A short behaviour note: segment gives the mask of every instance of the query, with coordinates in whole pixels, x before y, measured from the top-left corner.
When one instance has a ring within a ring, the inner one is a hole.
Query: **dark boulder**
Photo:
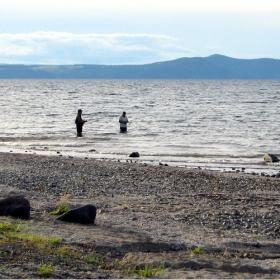
[[[62,221],[75,223],[88,224],[93,224],[95,220],[96,214],[96,206],[89,204],[83,206],[69,211],[65,213],[56,219]]]
[[[279,160],[275,155],[271,154],[265,154],[264,157],[264,161],[269,162],[279,162]]]
[[[131,157],[140,157],[140,154],[137,152],[133,152],[128,156]]]
[[[30,217],[30,204],[28,200],[21,195],[17,195],[19,196],[13,196],[0,200],[0,216],[11,216],[22,219],[29,219]]]

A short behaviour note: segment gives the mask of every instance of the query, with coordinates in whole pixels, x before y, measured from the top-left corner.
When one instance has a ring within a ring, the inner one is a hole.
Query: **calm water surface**
[[[0,152],[8,151],[28,153],[55,154],[59,151],[64,157],[69,155],[84,157],[126,160],[131,152],[138,151],[141,156],[137,161],[157,163],[161,162],[185,167],[197,166],[222,169],[231,167],[271,171],[280,170],[277,164],[264,165],[263,158],[264,153],[272,153],[279,156],[279,134],[280,130],[278,120],[280,105],[280,81],[211,80],[0,80],[0,106],[2,118],[2,134],[0,138]],[[74,119],[79,108],[83,109],[83,118],[88,120],[84,127],[84,138],[76,138]],[[126,111],[129,120],[128,133],[124,134],[119,133],[118,119],[122,111]]]

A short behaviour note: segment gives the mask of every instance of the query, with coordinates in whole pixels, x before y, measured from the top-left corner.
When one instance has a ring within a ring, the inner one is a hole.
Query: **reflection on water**
[[[23,151],[53,152],[62,151],[66,154],[84,155],[94,148],[96,157],[105,155],[110,158],[124,158],[133,151],[139,151],[142,160],[167,161],[171,163],[225,165],[234,164],[263,166],[262,156],[266,153],[279,154],[279,127],[277,119],[280,107],[279,96],[280,81],[262,81],[230,80],[226,81],[186,80],[0,80],[0,108],[2,112],[2,134],[0,139],[1,151],[13,149]],[[88,120],[84,127],[84,138],[76,138],[74,119],[79,108],[83,109],[83,117]],[[120,134],[118,119],[122,111],[126,111],[129,120],[128,133]]]

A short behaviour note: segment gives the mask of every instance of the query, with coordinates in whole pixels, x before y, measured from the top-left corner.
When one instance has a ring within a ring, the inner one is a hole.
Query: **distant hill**
[[[18,65],[0,64],[0,79],[280,79],[280,59],[274,59],[265,58],[257,59],[237,59],[219,55],[213,55],[208,57],[180,58],[175,60],[141,65],[92,65],[88,64],[76,65]]]

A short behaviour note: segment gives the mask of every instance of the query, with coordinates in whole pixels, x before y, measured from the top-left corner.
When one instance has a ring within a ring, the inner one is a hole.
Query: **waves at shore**
[[[263,154],[270,153],[279,156],[278,144],[279,128],[275,118],[279,111],[279,81],[229,81],[169,80],[101,80],[1,80],[0,95],[2,110],[8,110],[10,122],[4,122],[0,139],[0,151],[7,152],[34,153],[54,156],[57,152],[65,156],[126,160],[131,152],[137,151],[141,156],[137,161],[155,164],[163,163],[174,166],[196,167],[219,170],[244,169],[248,172],[262,173],[273,176],[279,172],[279,166],[275,164],[266,164],[263,160]],[[77,139],[74,120],[78,108],[83,108],[83,118],[88,120],[83,130],[84,137]],[[119,133],[118,117],[125,109],[129,120],[128,133]]]

